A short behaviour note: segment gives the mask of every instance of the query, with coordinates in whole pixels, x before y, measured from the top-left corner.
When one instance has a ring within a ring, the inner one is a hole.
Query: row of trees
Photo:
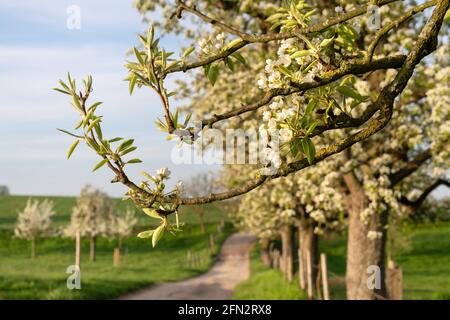
[[[96,239],[101,236],[116,240],[119,250],[122,246],[124,239],[132,235],[137,220],[134,209],[128,208],[123,212],[116,209],[112,200],[103,192],[88,186],[83,188],[72,211],[70,224],[62,229],[56,229],[51,227],[52,222],[51,218],[55,213],[53,201],[45,200],[41,201],[37,200],[29,199],[23,211],[19,212],[15,232],[15,236],[19,238],[30,240],[31,244],[31,256],[34,260],[36,256],[36,242],[39,238],[51,236],[64,236],[76,238],[77,231],[81,237],[87,237],[90,241],[90,257],[91,261],[95,261],[95,257]]]

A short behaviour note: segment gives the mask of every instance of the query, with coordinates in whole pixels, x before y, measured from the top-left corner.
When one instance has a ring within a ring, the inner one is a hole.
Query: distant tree
[[[195,197],[216,192],[221,188],[218,181],[218,176],[212,172],[208,171],[210,172],[205,172],[192,176],[190,181],[186,185],[184,189],[187,196]],[[201,230],[204,234],[206,230],[204,220],[205,208],[204,206],[197,206],[195,210],[199,220]]]
[[[9,195],[10,193],[9,189],[8,187],[4,185],[0,185],[0,195]]]
[[[51,217],[55,214],[53,202],[47,200],[41,201],[28,199],[27,203],[23,211],[21,211],[18,215],[16,227],[14,231],[16,237],[29,240],[31,241],[31,257],[33,260],[36,256],[36,240],[41,237],[47,236],[51,234]]]
[[[112,218],[111,223],[108,224],[108,236],[114,239],[117,243],[117,247],[114,248],[114,265],[117,266],[120,264],[120,257],[123,244],[125,239],[132,235],[134,227],[138,221],[134,210],[128,207],[125,212],[118,211],[114,211]]]
[[[111,224],[113,212],[113,203],[106,193],[99,190],[94,189],[90,186],[86,186],[82,190],[75,207],[73,207],[70,225],[66,228],[65,233],[66,235],[74,237],[78,229],[82,237],[89,237],[90,241],[90,257],[91,261],[95,261],[95,255],[96,237],[104,235],[108,235],[108,226]]]
[[[109,235],[117,239],[119,248],[121,248],[123,244],[124,239],[132,235],[133,234],[133,230],[138,221],[134,210],[128,207],[125,212],[116,211],[112,218],[112,222],[109,226],[110,232],[109,230]]]

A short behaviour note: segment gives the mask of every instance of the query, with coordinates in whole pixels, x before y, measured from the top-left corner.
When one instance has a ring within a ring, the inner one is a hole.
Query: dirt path
[[[226,299],[230,298],[236,285],[240,282],[247,279],[250,275],[249,256],[250,249],[256,238],[247,234],[237,233],[230,236],[224,243],[216,263],[207,273],[190,279],[179,282],[159,284],[122,296],[120,300],[144,300],[148,299],[163,300],[177,299],[182,300]]]

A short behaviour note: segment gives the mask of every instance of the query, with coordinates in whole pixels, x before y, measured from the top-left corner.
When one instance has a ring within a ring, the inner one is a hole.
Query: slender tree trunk
[[[204,213],[200,211],[199,213],[198,211],[198,215],[200,227],[202,233],[204,234],[206,231],[204,220]]]
[[[260,247],[261,247],[260,253],[261,255],[261,259],[264,265],[268,267],[270,267],[271,263],[270,258],[270,251],[269,253],[270,245],[270,241],[267,239],[263,239],[262,238]]]
[[[35,259],[36,257],[36,239],[33,237],[31,240],[31,259]]]
[[[379,213],[372,215],[364,222],[361,219],[361,214],[366,207],[367,201],[363,193],[352,194],[349,210],[348,242],[347,247],[347,265],[346,276],[347,298],[350,300],[370,300],[385,299],[387,295],[385,283],[385,262],[386,228],[388,212]],[[373,240],[368,237],[369,231],[373,231],[380,232],[381,236]]]
[[[282,247],[283,267],[283,271],[288,282],[291,282],[293,279],[293,252],[294,248],[293,243],[293,225],[284,225],[282,228],[281,238],[282,240]]]
[[[94,236],[90,238],[90,259],[91,261],[95,261],[96,257],[96,252],[95,254],[96,246],[96,237]]]
[[[298,238],[300,251],[300,255],[299,259],[302,259],[301,265],[303,266],[303,270],[299,270],[303,275],[303,279],[307,280],[308,278],[307,268],[308,262],[308,252],[310,256],[312,269],[311,270],[311,278],[314,288],[318,280],[319,260],[318,239],[318,235],[314,233],[314,226],[313,222],[303,218],[300,218],[298,225]]]

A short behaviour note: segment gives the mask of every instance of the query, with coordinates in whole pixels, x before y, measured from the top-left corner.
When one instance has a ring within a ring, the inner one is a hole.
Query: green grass
[[[166,281],[176,281],[197,275],[205,271],[211,266],[218,247],[210,254],[207,249],[210,232],[217,234],[217,222],[224,217],[219,206],[210,205],[206,209],[207,234],[201,233],[197,223],[198,219],[195,213],[195,207],[187,207],[181,212],[180,219],[187,224],[178,236],[166,235],[153,249],[149,240],[132,237],[124,243],[128,248],[128,254],[122,253],[120,267],[113,267],[113,250],[117,243],[106,239],[99,239],[97,243],[97,261],[89,262],[89,244],[87,239],[82,240],[81,275],[81,290],[68,290],[66,286],[67,277],[66,270],[68,266],[74,264],[74,243],[73,239],[57,238],[40,239],[37,243],[37,259],[30,260],[30,242],[13,238],[13,228],[17,213],[23,208],[28,197],[16,196],[0,196],[0,299],[108,299],[156,283]],[[48,198],[54,201],[57,213],[55,217],[56,225],[61,226],[69,222],[71,206],[75,204],[75,199],[68,197],[32,197],[36,198]],[[201,254],[205,258],[201,265],[191,266],[187,264],[187,250]],[[136,232],[148,228],[152,221],[143,214]],[[219,237],[219,245],[231,231],[229,225]],[[120,206],[126,205],[121,201]]]
[[[450,223],[442,222],[438,224],[410,225],[405,232],[411,237],[412,250],[406,252],[394,254],[394,260],[403,270],[404,299],[412,300],[421,299],[450,299]],[[233,298],[238,299],[301,299],[305,296],[300,294],[297,283],[287,284],[278,270],[272,270],[264,267],[260,261],[259,254],[255,250],[252,254],[251,267],[252,273],[251,278],[237,287]],[[331,299],[345,299],[346,237],[333,236],[326,239],[322,239],[320,245],[320,251],[327,253],[328,268],[330,283]]]
[[[282,299],[289,300],[302,300],[306,299],[306,295],[300,291],[297,279],[289,284],[284,279],[280,271],[271,269],[263,265],[260,258],[258,246],[255,246],[251,253],[251,278],[241,283],[237,286],[231,299],[238,300],[278,300]]]

